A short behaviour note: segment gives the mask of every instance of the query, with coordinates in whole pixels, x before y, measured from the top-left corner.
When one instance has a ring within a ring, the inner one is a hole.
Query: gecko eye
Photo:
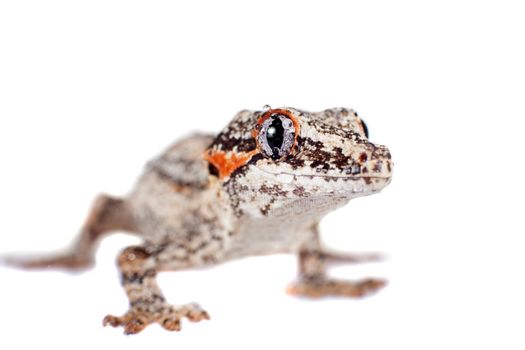
[[[259,133],[258,140],[264,154],[269,157],[275,160],[280,159],[289,154],[293,146],[295,137],[295,129],[292,120],[285,115],[275,114],[263,122]]]

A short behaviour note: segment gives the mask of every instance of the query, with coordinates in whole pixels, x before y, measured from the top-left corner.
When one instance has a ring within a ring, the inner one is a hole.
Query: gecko
[[[96,198],[76,240],[63,252],[41,257],[11,257],[4,260],[12,266],[29,269],[55,268],[76,271],[93,267],[96,248],[102,238],[113,232],[125,231],[141,238],[142,244],[125,248],[118,256],[117,263],[121,283],[129,301],[129,310],[120,316],[106,315],[102,324],[123,328],[125,334],[136,334],[155,322],[168,331],[180,331],[183,318],[193,322],[209,319],[209,314],[196,302],[176,306],[169,303],[156,282],[156,275],[161,272],[206,267],[249,256],[289,253],[298,256],[298,277],[288,288],[289,294],[314,298],[326,296],[361,297],[377,291],[385,285],[386,280],[375,278],[352,281],[334,279],[328,275],[327,268],[334,263],[350,263],[375,259],[372,255],[354,255],[330,250],[322,244],[318,228],[320,220],[328,213],[347,204],[351,199],[377,193],[391,182],[393,163],[387,147],[370,142],[366,123],[350,108],[332,108],[316,113],[288,107],[273,109],[266,106],[260,110],[243,110],[236,114],[229,124],[217,135],[196,133],[179,140],[147,164],[133,190],[125,198],[102,194]]]

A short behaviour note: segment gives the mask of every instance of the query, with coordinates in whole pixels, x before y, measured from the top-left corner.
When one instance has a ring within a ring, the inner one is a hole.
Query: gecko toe
[[[136,334],[142,331],[147,325],[144,321],[139,318],[131,318],[124,326],[124,333],[128,335],[135,334]]]
[[[201,306],[195,303],[191,303],[183,306],[180,310],[185,317],[192,322],[198,322],[202,320],[209,320],[210,318],[208,312],[204,310]]]
[[[143,330],[148,324],[148,322],[140,316],[130,312],[121,317],[117,317],[112,315],[108,315],[104,317],[103,322],[103,326],[108,326],[117,327],[122,326],[124,329],[124,333],[129,335],[132,334],[136,334]]]
[[[122,323],[119,317],[118,317],[111,315],[106,315],[103,320],[103,326],[105,327],[109,325],[113,327],[117,327],[121,325]]]
[[[169,331],[180,331],[181,329],[181,323],[179,318],[177,317],[167,317],[162,321],[161,325],[163,328]]]

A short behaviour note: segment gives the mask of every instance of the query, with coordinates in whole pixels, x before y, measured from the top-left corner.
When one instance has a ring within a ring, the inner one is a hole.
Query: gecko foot
[[[292,295],[314,298],[318,298],[326,296],[364,297],[376,292],[386,285],[386,281],[381,279],[369,279],[353,282],[332,280],[328,279],[304,280],[294,283],[288,287],[287,292]]]
[[[159,308],[152,311],[150,308],[137,307],[133,307],[121,317],[117,317],[112,315],[107,315],[103,320],[103,326],[109,325],[113,327],[123,326],[125,334],[137,334],[149,325],[153,323],[158,323],[165,329],[171,331],[181,331],[181,319],[186,318],[192,322],[196,322],[210,319],[209,314],[198,305],[199,304],[192,303],[177,307],[166,304]]]

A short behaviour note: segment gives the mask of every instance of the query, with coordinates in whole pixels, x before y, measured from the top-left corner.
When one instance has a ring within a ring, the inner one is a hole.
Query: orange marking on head
[[[294,126],[295,131],[294,144],[292,150],[296,147],[298,136],[300,132],[300,125],[297,119],[292,112],[286,109],[270,109],[263,114],[258,120],[255,128],[252,132],[252,135],[255,139],[257,143],[258,149],[259,145],[258,139],[259,131],[262,125],[267,119],[273,115],[278,114],[283,115],[289,118],[292,122]]]
[[[249,152],[241,152],[227,151],[229,152],[211,150],[207,151],[204,155],[204,159],[211,163],[212,165],[216,167],[219,173],[219,178],[222,179],[231,175],[235,170],[244,165],[256,154],[260,152],[256,149]]]

